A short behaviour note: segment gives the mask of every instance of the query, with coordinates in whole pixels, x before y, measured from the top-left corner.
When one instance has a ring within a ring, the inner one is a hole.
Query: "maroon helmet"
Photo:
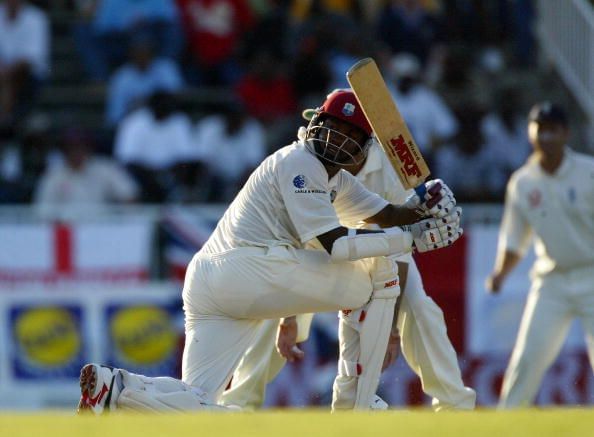
[[[354,93],[349,89],[337,89],[329,94],[320,108],[303,110],[303,117],[310,121],[307,131],[307,138],[306,145],[311,152],[333,163],[348,165],[358,164],[365,159],[370,145],[370,139],[373,131],[359,104]],[[341,120],[354,126],[364,132],[368,137],[364,144],[359,144],[353,139],[341,133],[325,127],[322,121],[328,116]],[[321,138],[331,131],[343,136],[339,143],[333,143]],[[350,148],[346,146],[351,142],[359,145],[359,149],[355,153],[345,151]],[[348,158],[345,162],[345,152]]]
[[[354,125],[365,131],[368,135],[372,135],[372,129],[359,103],[356,98],[355,94],[349,89],[338,89],[329,94],[321,107],[316,110],[321,114],[324,114],[332,116]]]

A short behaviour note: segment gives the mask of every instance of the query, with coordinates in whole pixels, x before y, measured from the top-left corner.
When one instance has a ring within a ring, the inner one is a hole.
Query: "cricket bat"
[[[375,62],[372,58],[365,58],[353,65],[346,73],[346,77],[376,136],[405,189],[415,188],[421,199],[424,199],[425,187],[423,183],[430,173],[429,169],[416,144],[389,91]]]

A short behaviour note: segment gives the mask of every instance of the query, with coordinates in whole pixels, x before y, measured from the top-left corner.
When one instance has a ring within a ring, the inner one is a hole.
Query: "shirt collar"
[[[564,151],[563,158],[561,164],[554,174],[551,174],[544,171],[538,162],[537,158],[533,155],[530,159],[530,163],[535,166],[538,171],[543,175],[554,178],[558,177],[562,177],[570,172],[571,164],[573,160],[573,152],[568,146],[564,146]]]
[[[357,175],[358,178],[363,178],[369,174],[373,172],[381,170],[382,166],[382,160],[380,146],[374,143],[370,148],[367,158],[365,163]]]

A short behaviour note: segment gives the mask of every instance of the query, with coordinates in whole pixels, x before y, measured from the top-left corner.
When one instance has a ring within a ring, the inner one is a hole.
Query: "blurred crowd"
[[[48,213],[67,205],[90,206],[114,202],[183,203],[230,201],[251,172],[266,155],[296,139],[297,128],[307,122],[300,117],[301,110],[318,106],[332,89],[346,87],[345,71],[356,61],[370,55],[377,60],[401,111],[435,175],[446,180],[462,202],[501,201],[507,179],[531,151],[526,136],[524,91],[506,78],[509,70],[525,70],[534,65],[535,50],[533,36],[534,5],[532,0],[156,0],[4,0],[0,2],[0,204],[35,204]],[[56,128],[51,115],[35,109],[39,95],[51,80],[52,12],[58,3],[72,18],[69,34],[85,73],[83,91],[94,88],[105,90],[104,122],[94,129],[83,128],[76,122]],[[217,102],[204,107],[200,117],[194,117],[180,105],[180,98],[197,89],[221,93]]]

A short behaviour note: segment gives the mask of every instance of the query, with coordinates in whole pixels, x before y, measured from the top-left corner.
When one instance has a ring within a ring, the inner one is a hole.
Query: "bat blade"
[[[375,62],[372,58],[365,58],[353,65],[346,73],[347,79],[357,98],[379,142],[401,181],[405,189],[414,188],[422,184],[429,175],[430,171],[394,101]]]

